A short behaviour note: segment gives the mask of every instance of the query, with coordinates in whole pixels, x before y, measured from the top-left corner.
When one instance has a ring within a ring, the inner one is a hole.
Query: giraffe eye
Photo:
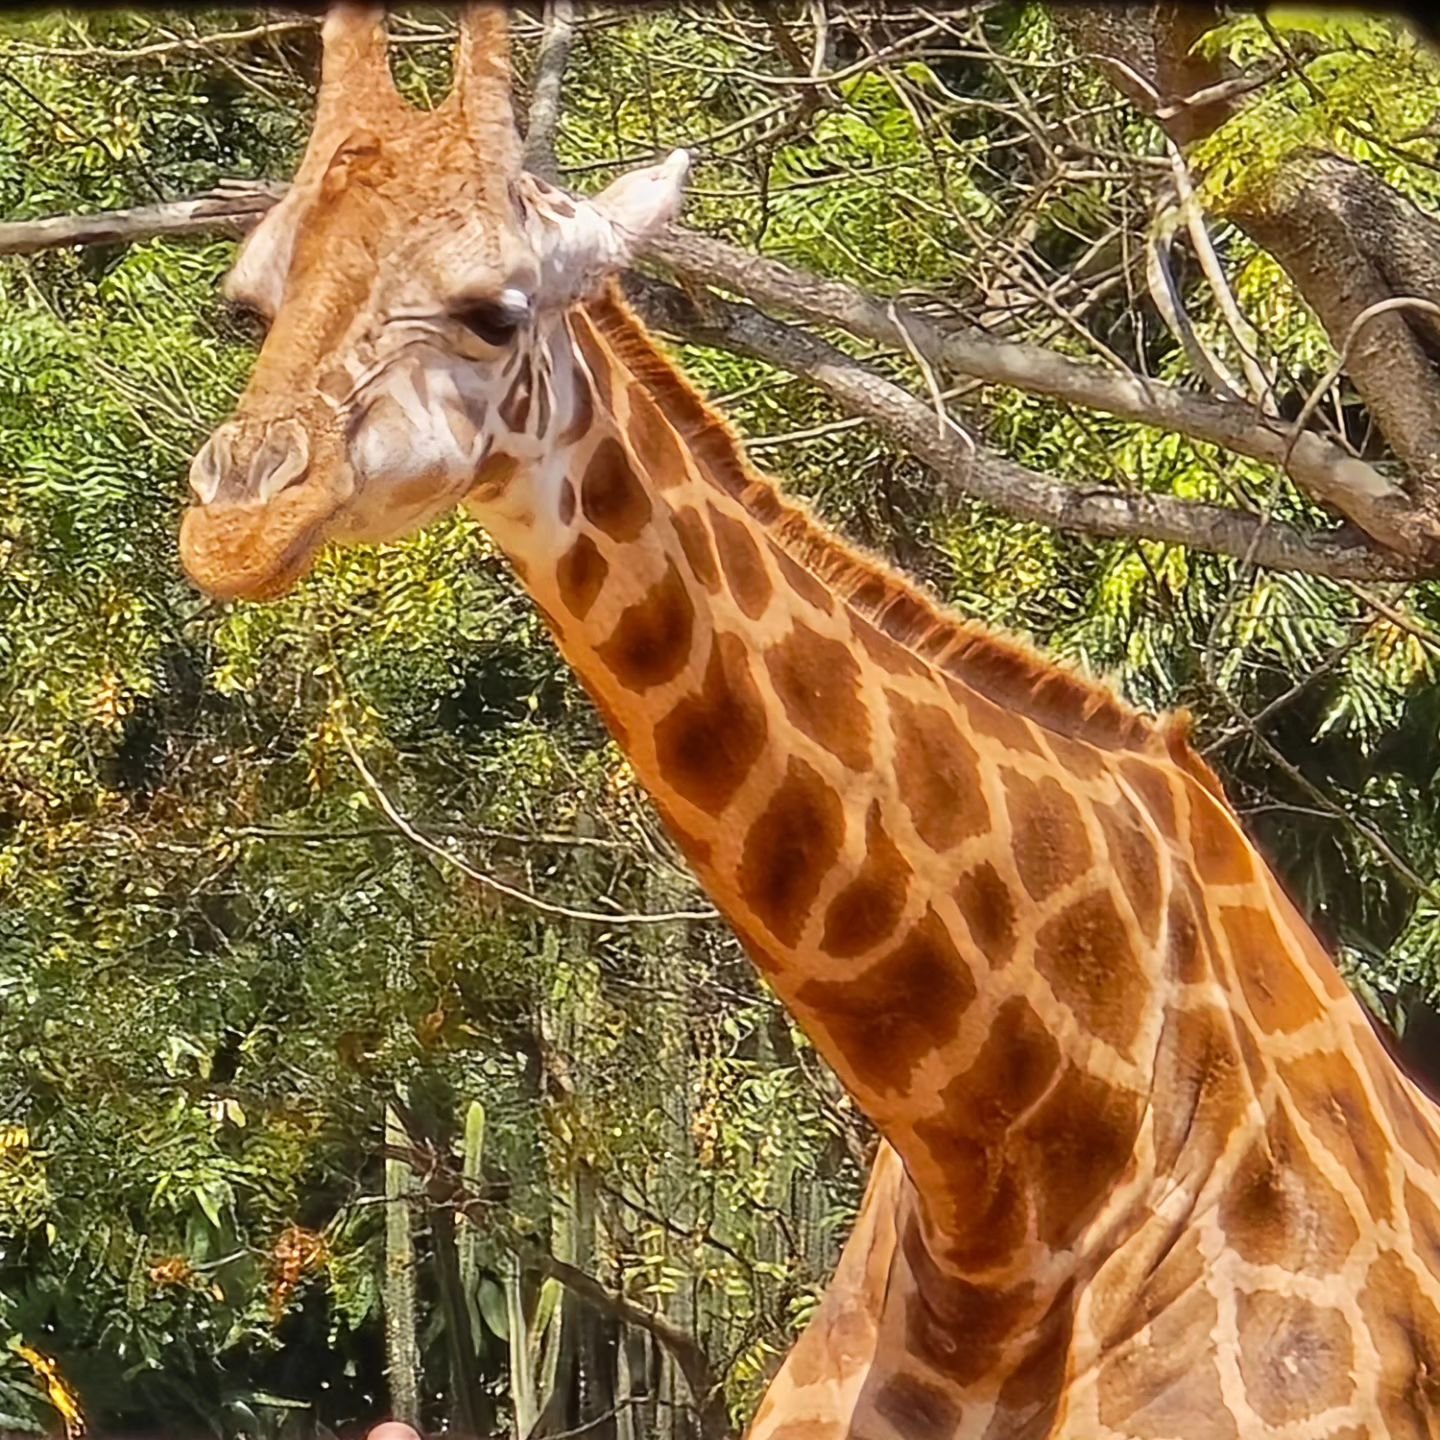
[[[469,301],[451,311],[453,318],[484,343],[496,348],[504,347],[514,340],[521,324],[528,315],[528,306],[499,300]]]

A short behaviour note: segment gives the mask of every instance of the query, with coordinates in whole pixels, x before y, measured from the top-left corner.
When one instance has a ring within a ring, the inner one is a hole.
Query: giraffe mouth
[[[263,506],[229,503],[196,504],[187,509],[181,526],[180,547],[184,570],[197,587],[215,599],[257,601],[276,599],[290,591],[314,564],[342,504],[321,485],[304,485],[283,493]]]

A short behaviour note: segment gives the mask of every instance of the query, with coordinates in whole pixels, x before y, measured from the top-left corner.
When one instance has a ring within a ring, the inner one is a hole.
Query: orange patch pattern
[[[685,482],[688,477],[685,457],[674,431],[651,396],[641,385],[631,385],[628,391],[629,411],[627,434],[638,462],[658,489],[666,489]]]
[[[1265,1033],[1290,1033],[1319,1018],[1324,1013],[1323,1004],[1286,949],[1270,912],[1249,906],[1223,906],[1218,914],[1225,937],[1233,970],[1255,1021]]]

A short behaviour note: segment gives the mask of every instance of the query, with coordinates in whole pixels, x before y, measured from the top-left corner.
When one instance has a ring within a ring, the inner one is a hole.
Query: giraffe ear
[[[588,295],[609,275],[629,265],[645,241],[668,226],[680,207],[690,157],[679,149],[660,163],[623,176],[593,198],[578,201],[531,179],[531,204],[540,222],[536,242],[542,268],[542,304],[565,306]]]
[[[675,150],[661,163],[623,175],[592,199],[591,204],[611,221],[612,225],[624,235],[632,237],[635,246],[669,225],[679,210],[690,162],[687,151]]]

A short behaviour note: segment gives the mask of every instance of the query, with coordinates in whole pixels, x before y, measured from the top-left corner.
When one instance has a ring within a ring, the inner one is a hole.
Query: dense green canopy
[[[295,595],[265,608],[207,603],[184,583],[174,545],[189,458],[243,386],[257,337],[217,296],[233,240],[175,236],[0,259],[0,1430],[53,1428],[74,1391],[94,1428],[259,1435],[340,1429],[396,1408],[465,1425],[632,1437],[738,1426],[816,1300],[860,1192],[870,1133],[712,914],[504,563],[473,524],[458,517],[398,546],[330,554]],[[823,3],[585,10],[566,74],[557,152],[565,182],[585,191],[673,144],[696,151],[687,225],[950,321],[1197,394],[1262,378],[1275,415],[1294,420],[1346,342],[1262,237],[1259,201],[1316,154],[1343,158],[1423,213],[1440,209],[1440,70],[1394,21],[1305,15],[1228,18],[1200,44],[1245,102],[1202,135],[1174,136],[1077,53],[1100,48],[1032,4],[878,8]],[[963,612],[1018,632],[1152,709],[1186,706],[1238,809],[1366,998],[1394,1024],[1421,1023],[1440,968],[1440,584],[1326,578],[1131,534],[1109,539],[1050,528],[975,499],[837,398],[711,337],[675,343],[685,368],[752,440],[752,453],[846,536],[888,556]],[[19,220],[176,200],[234,176],[285,178],[305,140],[317,47],[313,20],[259,12],[159,10],[11,16],[0,22],[0,218]],[[1214,501],[1323,531],[1330,515],[1274,467],[1190,434],[916,364],[913,354],[813,325],[929,405],[933,385],[983,444],[1060,483]],[[1304,419],[1389,474],[1423,480],[1393,428],[1341,377]],[[449,15],[417,8],[395,17],[400,82],[422,104],[444,92]],[[520,18],[521,73],[532,63],[540,25]],[[367,771],[412,829],[385,816]]]

